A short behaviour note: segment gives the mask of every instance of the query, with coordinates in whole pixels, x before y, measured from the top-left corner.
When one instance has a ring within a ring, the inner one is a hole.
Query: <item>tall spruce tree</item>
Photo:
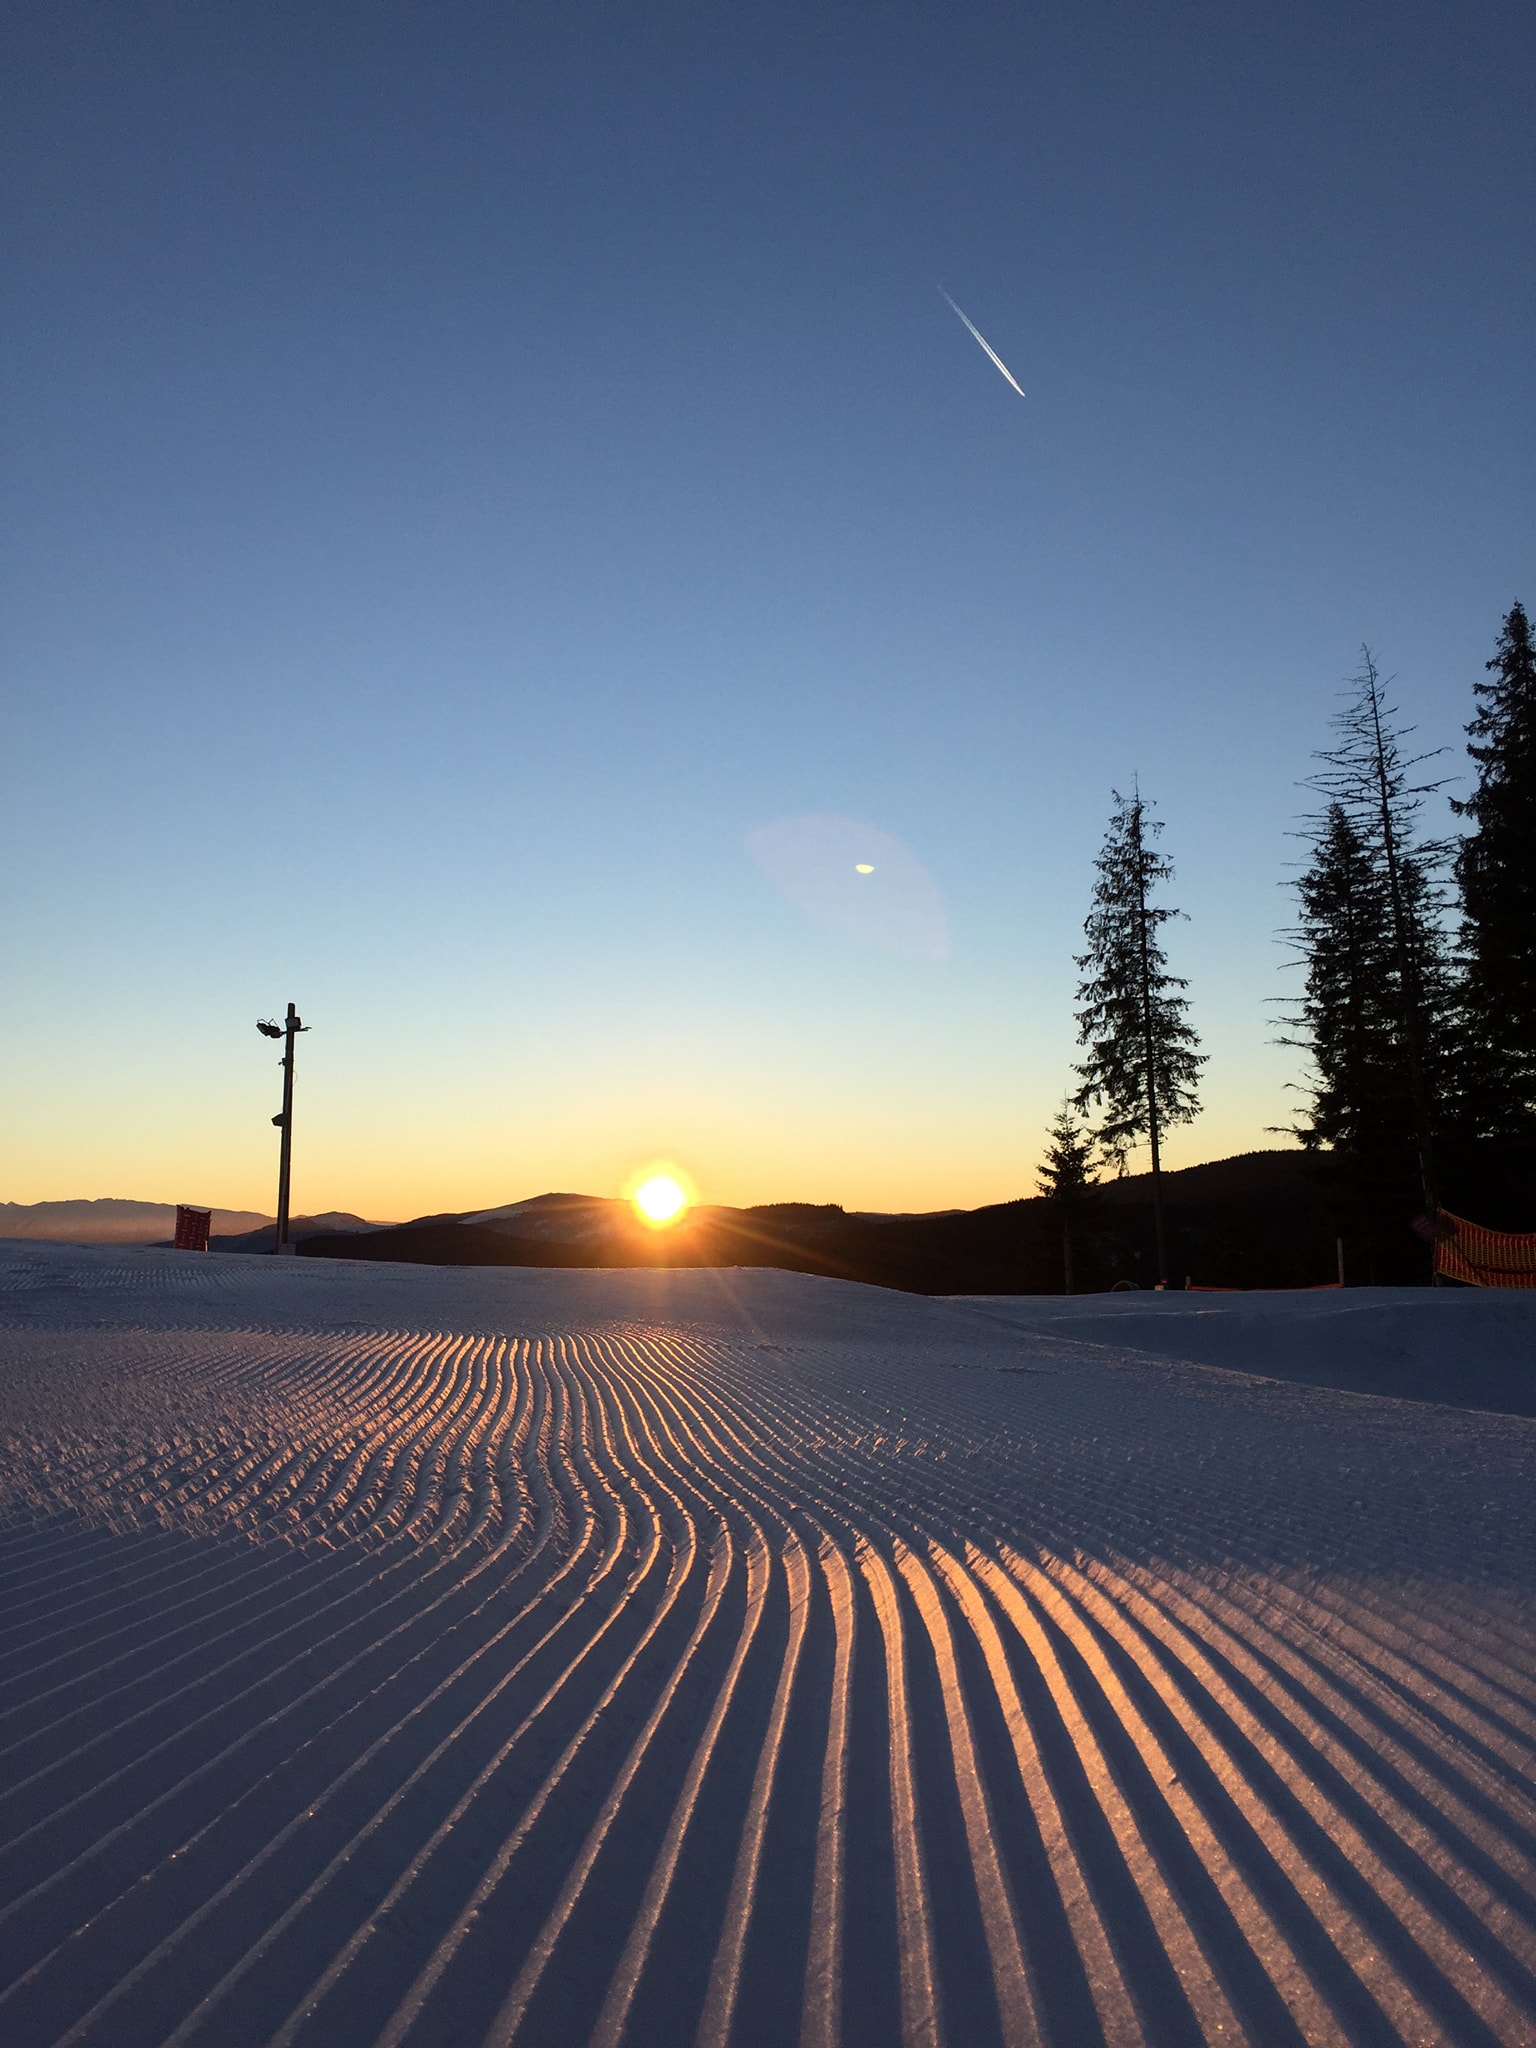
[[[1419,837],[1418,819],[1424,797],[1443,785],[1438,781],[1414,781],[1414,771],[1435,755],[1406,756],[1402,745],[1413,729],[1400,725],[1371,651],[1365,646],[1349,700],[1333,720],[1339,744],[1317,754],[1323,766],[1308,784],[1329,799],[1325,819],[1341,812],[1376,879],[1374,897],[1380,922],[1374,953],[1388,963],[1378,994],[1391,1023],[1392,1049],[1378,1040],[1374,1063],[1351,1069],[1362,1092],[1352,1110],[1358,1124],[1393,1095],[1395,1075],[1405,1077],[1411,1141],[1424,1208],[1432,1214],[1437,1205],[1434,1153],[1437,1126],[1445,1121],[1449,1091],[1449,1023],[1452,995],[1443,921],[1444,903],[1440,879],[1448,853],[1443,843]],[[1322,1072],[1336,1056],[1326,1043],[1313,1053]]]
[[[1402,1049],[1387,883],[1381,862],[1340,803],[1334,802],[1315,822],[1309,860],[1296,885],[1300,901],[1300,923],[1288,936],[1300,955],[1306,978],[1299,1006],[1284,1020],[1291,1034],[1281,1040],[1308,1055],[1307,1104],[1293,1131],[1306,1149],[1327,1156],[1327,1180],[1340,1225],[1365,1240],[1368,1277],[1375,1278],[1379,1225],[1402,1201],[1405,1173],[1410,1187],[1414,1174],[1414,1104],[1410,1072]]]
[[[1480,708],[1470,725],[1468,750],[1479,771],[1473,796],[1453,806],[1473,824],[1457,851],[1456,868],[1462,898],[1463,1011],[1470,1122],[1479,1135],[1527,1138],[1536,1133],[1536,648],[1525,609],[1517,602],[1505,617],[1494,657],[1486,666],[1493,679],[1475,686]]]
[[[1156,886],[1173,878],[1173,867],[1152,843],[1164,828],[1149,814],[1137,788],[1129,800],[1112,791],[1115,806],[1098,860],[1092,907],[1084,928],[1089,949],[1075,962],[1085,975],[1078,988],[1078,1037],[1088,1056],[1076,1069],[1081,1081],[1071,1100],[1080,1111],[1100,1110],[1097,1141],[1124,1173],[1127,1151],[1142,1138],[1149,1143],[1158,1281],[1167,1285],[1168,1263],[1161,1174],[1161,1140],[1168,1127],[1190,1121],[1198,1112],[1198,1079],[1205,1060],[1187,1016],[1186,980],[1170,974],[1159,934],[1162,926],[1182,913],[1151,901]]]
[[[1399,1138],[1412,1111],[1407,1072],[1399,1044],[1387,889],[1380,865],[1341,804],[1332,803],[1321,818],[1311,860],[1298,883],[1302,917],[1293,938],[1305,961],[1306,981],[1300,1011],[1289,1021],[1302,1035],[1291,1041],[1307,1051],[1313,1069],[1306,1123],[1297,1133],[1307,1145],[1355,1146],[1380,1136],[1384,1105],[1392,1103]]]
[[[1039,1191],[1054,1213],[1061,1235],[1064,1294],[1074,1292],[1074,1252],[1084,1216],[1092,1201],[1097,1183],[1092,1135],[1067,1097],[1047,1133],[1048,1145],[1036,1178]]]

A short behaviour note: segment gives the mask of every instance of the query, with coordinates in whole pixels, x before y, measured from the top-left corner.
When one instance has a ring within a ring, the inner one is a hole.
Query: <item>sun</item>
[[[633,1176],[626,1190],[626,1195],[641,1222],[652,1229],[662,1229],[672,1226],[682,1218],[696,1198],[686,1175],[668,1165],[652,1164]]]
[[[635,1206],[646,1221],[654,1225],[665,1225],[675,1220],[687,1205],[687,1196],[675,1180],[665,1175],[656,1175],[643,1182],[636,1190],[632,1199]]]

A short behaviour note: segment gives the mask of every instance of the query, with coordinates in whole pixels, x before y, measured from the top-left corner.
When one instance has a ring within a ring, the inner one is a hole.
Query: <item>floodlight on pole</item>
[[[285,1021],[281,1025],[269,1019],[257,1019],[257,1028],[265,1037],[285,1040],[284,1056],[280,1062],[284,1075],[282,1111],[271,1120],[281,1131],[275,1252],[278,1256],[291,1253],[288,1233],[295,1039],[299,1033],[309,1028],[302,1025],[294,1004],[289,1002]]]

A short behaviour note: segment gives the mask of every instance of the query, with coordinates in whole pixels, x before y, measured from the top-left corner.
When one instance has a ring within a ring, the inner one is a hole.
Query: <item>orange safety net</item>
[[[1536,1289],[1536,1234],[1507,1234],[1481,1227],[1440,1208],[1437,1212],[1435,1269],[1439,1275],[1475,1286]]]

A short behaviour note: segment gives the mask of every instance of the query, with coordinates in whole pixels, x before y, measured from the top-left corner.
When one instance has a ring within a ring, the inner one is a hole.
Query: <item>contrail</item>
[[[962,310],[942,287],[938,287],[942,296],[1003,377],[1021,398],[1027,395],[1001,358]]]

